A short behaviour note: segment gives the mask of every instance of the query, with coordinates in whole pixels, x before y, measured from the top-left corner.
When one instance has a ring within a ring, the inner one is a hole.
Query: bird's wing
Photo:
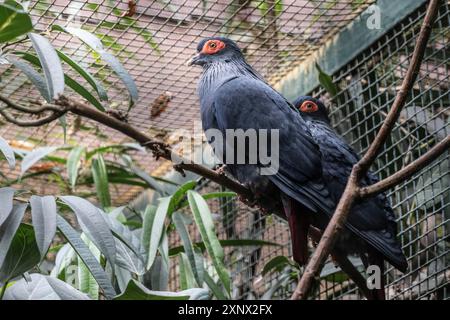
[[[354,205],[348,217],[346,224],[349,229],[364,239],[379,251],[395,266],[400,270],[404,271],[407,267],[407,263],[400,247],[395,238],[396,232],[396,223],[394,213],[385,194],[382,193],[374,197],[357,201]],[[311,130],[316,141],[320,147],[323,158],[322,167],[325,182],[328,184],[330,191],[336,202],[340,199],[353,166],[360,158],[353,149],[327,125],[318,123],[310,124]],[[379,180],[373,173],[368,173],[362,183],[364,185],[371,184]]]
[[[263,82],[244,76],[231,79],[217,89],[214,98],[215,117],[219,128],[223,133],[227,129],[256,129],[279,130],[279,151],[271,149],[271,156],[278,157],[279,163],[278,172],[267,176],[273,183],[285,193],[314,212],[325,211],[330,215],[334,209],[334,204],[326,187],[322,182],[321,159],[320,151],[311,136],[304,121],[282,96]]]

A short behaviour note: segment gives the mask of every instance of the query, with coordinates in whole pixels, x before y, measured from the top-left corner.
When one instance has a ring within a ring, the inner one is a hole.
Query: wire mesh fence
[[[140,99],[129,115],[129,122],[136,127],[174,145],[171,133],[179,129],[192,130],[192,123],[199,119],[196,85],[200,70],[187,67],[185,63],[195,52],[197,42],[204,37],[220,34],[230,37],[239,44],[251,64],[273,85],[285,79],[293,69],[318,52],[375,1],[349,0],[292,0],[254,1],[242,0],[106,1],[55,1],[31,1],[30,7],[37,31],[47,31],[52,43],[95,74],[108,89],[110,100],[108,108],[125,111],[128,106],[126,90],[110,69],[100,61],[96,55],[75,38],[47,29],[52,24],[81,26],[100,37],[105,48],[119,58],[138,85]],[[392,299],[449,299],[450,161],[448,151],[438,161],[389,193],[398,220],[400,240],[410,265],[409,271],[403,275],[392,269],[387,269],[388,297]],[[385,30],[379,39],[332,75],[340,91],[334,98],[318,87],[311,92],[325,101],[330,107],[331,119],[339,133],[361,154],[373,139],[391,104],[407,68],[424,13],[423,5],[390,30]],[[373,169],[381,178],[393,173],[416,158],[449,133],[450,113],[449,65],[450,7],[448,2],[443,2],[419,76],[397,126]],[[267,217],[234,201],[222,202],[211,202],[221,237],[225,239],[260,239],[280,244],[276,246],[236,248],[226,247],[226,260],[232,271],[234,299],[287,298],[296,282],[290,269],[262,276],[261,270],[269,260],[280,255],[289,256],[289,232],[284,222],[275,217]],[[57,123],[38,128],[19,129],[0,120],[0,135],[17,148],[32,148],[37,146],[62,144],[63,131]],[[355,286],[332,263],[328,263],[314,294],[315,299],[361,299]],[[83,126],[84,119],[69,118],[68,141],[92,147],[124,142],[124,138],[111,130],[91,123]],[[10,66],[0,65],[0,91],[14,99],[36,99],[39,95],[23,75]],[[141,192],[143,188],[117,185],[111,190],[115,204],[120,205],[127,202]],[[137,163],[154,175],[163,175],[171,166],[161,161],[148,161],[149,157],[136,154]],[[20,186],[41,193],[51,193],[51,184],[35,178]],[[177,265],[172,270],[172,288],[176,289]],[[18,44],[16,49],[29,50],[28,46]],[[193,238],[200,242],[199,235],[192,233]],[[204,188],[215,189],[214,185],[206,184]],[[9,172],[6,176],[15,176],[18,172]],[[362,265],[356,258],[353,264]]]
[[[449,299],[449,269],[450,175],[449,152],[447,152],[435,163],[408,181],[399,185],[389,193],[399,224],[398,236],[409,263],[409,270],[404,275],[390,267],[385,271],[388,299]],[[407,18],[333,76],[340,89],[337,95],[332,97],[319,87],[311,93],[328,102],[330,115],[336,130],[361,154],[365,151],[377,132],[393,101],[406,71],[424,13],[423,8]],[[418,80],[408,98],[408,102],[394,131],[374,167],[374,171],[381,177],[391,175],[424,153],[429,148],[449,134],[450,97],[449,78],[449,7],[447,3],[441,8]],[[288,228],[284,222],[274,217],[265,217],[257,211],[244,208],[231,201],[222,205],[220,209],[222,237],[255,238],[278,242],[283,247],[255,248],[228,253],[228,262],[234,273],[235,297],[244,299],[259,298],[287,298],[295,287],[296,279],[289,268],[271,275],[261,276],[261,271],[266,263],[276,256],[289,254]],[[355,285],[330,260],[322,271],[320,283],[315,289],[314,299],[362,299]],[[362,262],[355,258],[351,261],[357,266],[362,267]]]

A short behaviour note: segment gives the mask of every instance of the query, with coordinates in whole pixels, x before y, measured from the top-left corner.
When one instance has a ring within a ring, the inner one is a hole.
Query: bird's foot
[[[226,165],[222,165],[220,166],[214,171],[218,174],[222,176],[225,176],[226,174]]]

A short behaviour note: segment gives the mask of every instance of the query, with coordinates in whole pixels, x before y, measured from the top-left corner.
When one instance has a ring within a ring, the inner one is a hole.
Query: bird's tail
[[[369,244],[371,246],[384,256],[385,259],[396,268],[402,272],[405,273],[408,268],[407,258],[404,255],[400,245],[397,241],[394,234],[392,232],[383,229],[383,230],[358,231],[361,235]]]

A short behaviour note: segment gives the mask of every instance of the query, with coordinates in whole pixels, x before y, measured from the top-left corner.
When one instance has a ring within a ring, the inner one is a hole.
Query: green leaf
[[[106,110],[105,109],[101,102],[100,102],[87,90],[75,80],[69,76],[65,74],[65,83],[72,89],[77,93],[88,101],[93,105],[99,110],[104,112]]]
[[[279,16],[283,11],[283,4],[282,0],[276,0],[274,7],[275,12],[276,16]]]
[[[28,78],[36,87],[44,99],[48,102],[52,101],[51,100],[45,79],[32,67],[26,63],[21,61],[10,55],[5,58],[17,68],[23,72]]]
[[[215,192],[205,193],[200,196],[202,196],[204,200],[216,199],[221,198],[235,197],[238,195],[234,192],[225,191],[223,192]],[[180,205],[179,203],[178,209],[182,208],[188,205],[189,204],[187,201],[183,201]]]
[[[215,295],[217,299],[222,300],[228,300],[228,298],[224,293],[222,289],[211,277],[207,272],[205,272],[204,277],[204,279],[206,283],[211,290],[214,295]]]
[[[263,276],[270,272],[276,271],[280,271],[284,268],[289,265],[292,265],[291,261],[286,257],[284,256],[276,256],[266,263],[262,271]]]
[[[214,225],[209,208],[205,200],[196,192],[190,189],[187,193],[189,204],[203,241],[207,251],[212,260],[214,266],[218,275],[222,282],[226,291],[229,295],[231,288],[230,277],[223,263],[224,255],[223,249],[220,244],[215,232]]]
[[[78,279],[78,285],[81,292],[87,293],[90,298],[97,300],[99,295],[99,286],[94,277],[89,270],[80,257],[78,255],[78,273],[77,271]],[[100,262],[100,258],[101,254],[97,247],[85,236],[83,234],[81,237],[88,247],[91,252],[98,262]]]
[[[30,168],[40,160],[58,149],[58,147],[41,147],[33,150],[25,155],[26,156],[22,159],[21,168],[21,176]]]
[[[220,245],[223,247],[236,247],[257,246],[282,246],[276,243],[262,240],[250,239],[229,239],[227,240],[219,240]],[[184,246],[179,246],[175,247],[172,247],[169,252],[169,256],[175,256],[180,252],[184,252]],[[203,251],[206,249],[204,242],[198,242],[193,244],[194,247],[199,249]]]
[[[4,225],[3,224],[9,216],[12,210],[13,206],[13,199],[15,191],[16,190],[10,187],[3,187],[5,188],[0,188],[0,204],[1,202],[0,209],[0,226]]]
[[[141,179],[146,182],[149,187],[150,188],[158,192],[162,195],[166,195],[168,194],[165,188],[154,178],[149,175],[144,171],[137,167],[133,165],[130,165],[129,168],[133,173]]]
[[[199,288],[190,289],[178,292],[156,291],[149,290],[140,283],[135,280],[131,280],[128,284],[126,290],[121,294],[115,297],[114,300],[191,300],[204,299],[208,297],[208,293],[207,290]]]
[[[85,152],[85,147],[81,146],[77,146],[72,149],[68,156],[67,163],[67,168],[69,181],[72,188],[74,188],[75,187],[78,175],[78,170],[80,166],[80,160],[82,156]]]
[[[143,230],[143,232],[150,233],[150,239],[149,244],[144,243],[144,247],[148,245],[148,249],[147,270],[151,267],[153,263],[156,256],[157,251],[160,245],[165,225],[164,223],[166,218],[170,201],[170,197],[160,198],[160,202],[157,208],[152,221],[151,225],[146,225],[144,220],[144,227],[150,228],[151,231]]]
[[[109,189],[108,175],[103,157],[101,154],[98,154],[96,158],[92,160],[92,165],[91,167],[97,194],[97,196],[103,208],[111,207],[111,199]]]
[[[89,32],[85,30],[77,28],[69,27],[64,28],[57,25],[53,25],[51,29],[65,32],[77,37],[87,45],[93,50],[100,55],[100,56],[113,70],[119,77],[124,84],[128,91],[130,95],[130,99],[129,110],[132,108],[139,98],[138,94],[138,90],[136,85],[134,81],[130,75],[125,69],[118,59],[109,53],[105,51],[101,42],[96,36]]]
[[[7,42],[13,40],[18,37],[25,34],[33,29],[31,19],[29,15],[22,9],[16,7],[8,3],[0,3],[0,43]]]
[[[108,224],[104,219],[102,210],[101,210],[86,200],[82,198],[74,196],[59,196],[60,199],[71,208],[76,215],[81,228],[95,244],[106,258],[111,264],[115,263],[116,252],[115,241]]]
[[[33,229],[31,225],[21,224],[14,236],[6,256],[0,269],[0,284],[8,281],[13,278],[19,276],[28,271],[39,263],[40,259],[40,253],[36,243]],[[20,210],[25,211],[26,205],[22,204]]]
[[[48,40],[44,37],[38,34],[33,33],[29,33],[28,35],[37,54],[44,72],[45,77],[50,98],[52,100],[56,98],[64,92],[64,73],[62,67],[61,62],[56,51]]]
[[[35,233],[37,245],[41,254],[41,259],[44,257],[51,243],[56,232],[56,218],[57,212],[55,198],[52,196],[47,196],[41,197],[32,195],[30,199],[31,211],[33,226]]]
[[[156,212],[157,207],[152,205],[147,205],[147,206],[143,214],[143,223],[141,237],[141,242],[146,254],[148,254],[149,249],[150,245],[150,242],[152,227]]]
[[[103,106],[93,95],[75,80],[68,75],[64,75],[65,84],[93,105],[100,111],[105,111]],[[25,60],[41,68],[41,64],[38,58],[34,55],[26,52],[20,51],[15,51],[14,53],[21,56]]]
[[[324,72],[321,68],[317,62],[315,65],[319,75],[318,79],[323,88],[329,93],[331,97],[333,97],[337,95],[339,91],[339,89],[335,83],[333,81],[332,77]]]
[[[179,204],[185,197],[188,190],[192,190],[197,185],[196,181],[192,180],[185,183],[178,188],[173,194],[170,201],[168,210],[169,212],[169,216],[174,212]]]
[[[12,241],[16,232],[19,227],[25,212],[27,205],[25,204],[21,204],[12,206],[11,214],[7,218],[1,226],[0,229],[0,268],[4,262]]]
[[[106,92],[102,85],[85,69],[72,59],[60,50],[56,50],[59,57],[59,58],[65,62],[81,75],[92,87],[97,93],[100,99],[100,100],[104,101],[108,100],[108,97]]]
[[[92,253],[86,245],[81,239],[79,234],[74,230],[66,220],[61,217],[62,216],[57,215],[57,224],[58,228],[74,249],[92,274],[107,298],[110,299],[114,297],[116,293],[110,281],[107,273],[103,270],[101,266]]]
[[[15,165],[15,157],[13,149],[10,146],[6,140],[1,137],[0,138],[0,150],[4,156],[8,163],[11,170],[14,169]],[[1,226],[1,222],[0,224]]]
[[[198,259],[196,259],[194,248],[187,229],[185,225],[182,217],[180,213],[175,212],[172,217],[174,223],[183,245],[184,251],[189,262],[197,283],[201,287],[203,283],[203,265],[198,265]]]
[[[198,286],[195,279],[194,274],[189,261],[185,253],[179,253],[179,272],[180,288],[183,290],[196,287]]]
[[[13,284],[13,285],[6,290],[5,296],[5,300],[89,300],[88,296],[82,293],[66,283],[53,277],[35,273],[34,273],[29,276],[31,280],[25,279],[21,279]]]

